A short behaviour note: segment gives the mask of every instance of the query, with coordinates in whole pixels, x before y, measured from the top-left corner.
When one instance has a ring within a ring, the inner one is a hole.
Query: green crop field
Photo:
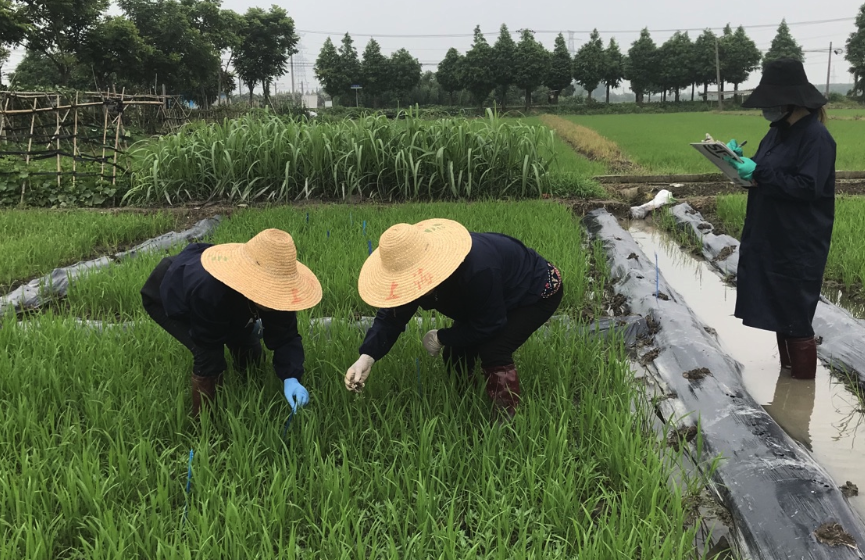
[[[843,196],[836,199],[836,213],[830,250],[825,275],[826,280],[838,282],[850,287],[861,289],[865,282],[865,251],[863,251],[862,234],[865,229],[865,198],[852,196]],[[726,195],[717,198],[717,212],[722,225],[732,235],[740,239],[744,223],[747,199],[747,195]]]
[[[321,279],[326,297],[319,307],[298,315],[302,326],[312,317],[335,316],[331,328],[301,328],[307,358],[305,379],[312,399],[282,434],[290,410],[268,365],[243,380],[229,370],[219,413],[204,415],[199,427],[188,418],[190,355],[136,307],[133,297],[159,256],[142,257],[96,273],[72,289],[69,308],[58,306],[19,325],[8,316],[0,329],[0,398],[4,415],[0,445],[0,559],[231,558],[471,558],[692,559],[696,529],[687,523],[683,502],[694,489],[671,488],[671,463],[680,459],[649,429],[621,346],[599,342],[557,321],[533,336],[515,357],[523,382],[524,406],[513,425],[490,426],[488,402],[479,384],[467,389],[446,375],[442,363],[425,355],[419,340],[433,315],[423,313],[424,325],[411,323],[392,353],[375,365],[363,395],[348,394],[343,385],[344,370],[354,361],[364,332],[349,323],[363,307],[356,293],[356,276],[372,242],[392,223],[441,216],[463,220],[470,229],[503,231],[518,236],[562,268],[567,296],[561,312],[574,315],[586,305],[599,311],[589,265],[594,257],[575,218],[562,206],[540,202],[365,207],[333,206],[243,211],[220,225],[215,241],[244,241],[261,229],[280,226],[294,235],[301,258]],[[100,332],[76,327],[73,316],[112,317],[113,310],[99,306],[123,293],[123,315],[133,324]],[[189,451],[194,450],[190,493],[185,492]]]
[[[49,272],[53,269],[99,253],[110,253],[125,245],[153,237],[174,227],[175,221],[169,214],[161,213],[144,215],[131,213],[118,214],[84,211],[0,210],[0,289],[0,294],[5,294],[16,281],[22,281]]]
[[[714,138],[725,142],[734,137],[740,142],[748,141],[744,155],[753,155],[760,141],[768,130],[768,123],[763,119],[745,115],[730,115],[710,113],[677,113],[672,114],[579,116],[568,116],[568,120],[593,129],[618,144],[625,154],[635,163],[652,173],[703,173],[718,172],[716,168],[688,144],[703,140],[707,132]],[[842,170],[865,170],[865,152],[861,148],[861,138],[865,137],[865,122],[850,120],[829,120],[828,127],[838,146],[836,169]]]

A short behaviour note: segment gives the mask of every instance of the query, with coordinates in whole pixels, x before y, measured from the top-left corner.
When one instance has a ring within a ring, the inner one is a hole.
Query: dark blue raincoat
[[[747,326],[781,333],[790,337],[807,337],[814,333],[811,325],[819,298],[834,222],[836,144],[828,131],[814,113],[787,127],[773,127],[762,141],[753,159],[757,165],[752,177],[758,186],[749,189],[746,215],[740,248],[735,315]]]

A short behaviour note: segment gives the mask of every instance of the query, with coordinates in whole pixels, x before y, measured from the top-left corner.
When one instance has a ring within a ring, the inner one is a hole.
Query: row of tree
[[[165,86],[168,91],[200,102],[215,99],[219,92],[233,90],[237,78],[251,90],[257,85],[263,86],[266,97],[274,80],[287,72],[289,57],[295,53],[298,41],[294,23],[284,9],[274,6],[268,11],[252,7],[243,15],[221,8],[220,0],[117,0],[122,16],[107,16],[109,0],[0,0],[0,56],[8,54],[8,47],[20,44],[26,46],[26,55],[13,74],[13,85],[18,88],[70,87],[80,89],[106,88],[111,85],[139,92]]]

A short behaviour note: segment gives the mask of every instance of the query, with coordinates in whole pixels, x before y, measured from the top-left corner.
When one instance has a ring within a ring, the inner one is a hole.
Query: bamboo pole
[[[102,104],[103,108],[104,118],[103,130],[102,149],[101,167],[100,180],[104,179],[104,170],[106,150],[107,137],[108,127],[108,110],[107,105]]]
[[[73,142],[73,148],[72,155],[73,153],[72,166],[72,184],[74,189],[76,182],[77,159],[78,151],[77,147],[78,125],[78,109],[76,108],[74,111]],[[77,107],[78,99],[79,95],[76,91],[75,102]]]
[[[58,192],[61,188],[61,157],[60,152],[61,148],[60,143],[61,122],[59,106],[60,104],[60,98],[58,94],[56,97],[58,108],[56,115],[56,128],[55,132],[56,142],[56,148],[57,152],[56,156],[57,178],[57,182]]]
[[[115,137],[113,164],[112,175],[112,186],[116,186],[117,159],[119,147],[119,140],[122,127],[123,107],[122,105],[123,101],[123,96],[125,93],[125,86],[122,91],[120,100],[121,102],[121,109],[117,117],[117,123]]]
[[[31,117],[30,135],[28,139],[28,146],[27,153],[25,157],[25,163],[29,168],[30,154],[32,143],[33,134],[35,123],[36,113],[34,112]],[[25,188],[27,182],[26,178],[22,180],[21,193],[20,206],[24,206]],[[34,98],[33,103],[35,109],[37,104],[37,100],[38,99]]]
[[[2,138],[4,144],[6,144],[5,128],[6,118],[6,112],[8,108],[10,97],[5,95],[5,99],[3,113],[0,117],[0,138]]]

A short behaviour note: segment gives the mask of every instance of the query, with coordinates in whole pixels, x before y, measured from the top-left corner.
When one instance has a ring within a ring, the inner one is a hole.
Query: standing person
[[[471,233],[459,223],[444,219],[432,219],[413,224],[396,224],[381,235],[379,248],[366,259],[358,280],[359,293],[364,301],[380,309],[360,348],[360,359],[346,371],[345,383],[348,390],[360,391],[367,379],[373,364],[388,353],[418,308],[434,309],[455,320],[451,327],[429,330],[421,342],[431,356],[442,354],[448,369],[466,377],[472,375],[478,357],[486,380],[486,391],[498,411],[512,418],[515,414],[520,398],[519,378],[512,354],[557,310],[564,295],[560,272],[539,254],[516,239],[497,233]]]
[[[742,158],[741,163],[728,158],[743,179],[753,181],[748,193],[747,209],[740,247],[735,314],[747,326],[775,332],[782,366],[791,369],[791,377],[798,379],[814,379],[816,371],[817,355],[812,322],[818,302],[834,224],[836,144],[825,126],[827,100],[808,80],[802,63],[793,59],[779,59],[766,64],[760,84],[743,104],[744,108],[761,108],[771,127],[753,158]],[[727,145],[741,156],[741,149],[734,139]]]
[[[193,354],[193,369],[191,377],[192,415],[198,417],[203,403],[202,397],[214,402],[226,368],[224,345],[230,349],[236,370],[243,372],[252,364],[262,360],[261,329],[266,346],[273,351],[273,364],[277,377],[283,381],[283,393],[294,411],[308,402],[308,392],[300,383],[304,370],[304,355],[301,336],[298,332],[296,311],[311,308],[321,300],[322,292],[319,282],[313,273],[296,259],[296,249],[291,235],[278,229],[266,229],[247,242],[215,245],[204,243],[192,243],[176,256],[163,259],[151,274],[141,291],[144,308],[157,323]]]

